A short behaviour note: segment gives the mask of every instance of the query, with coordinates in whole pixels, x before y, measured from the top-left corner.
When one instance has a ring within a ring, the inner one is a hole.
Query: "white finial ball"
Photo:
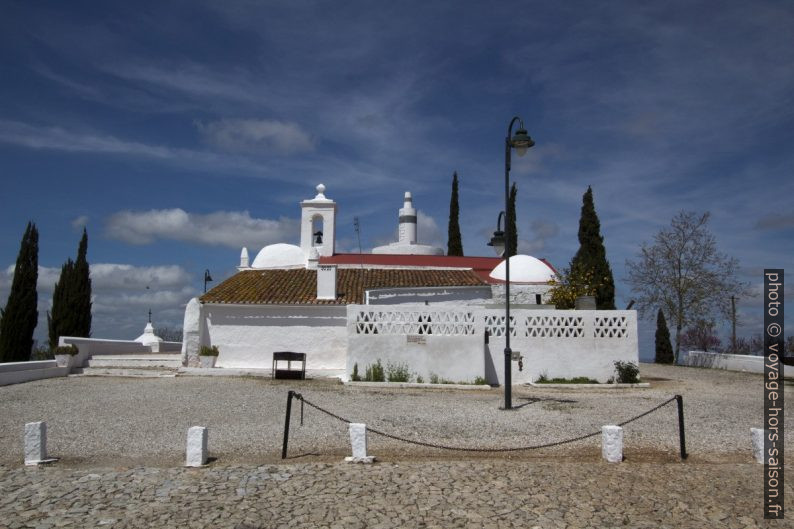
[[[317,185],[316,188],[318,194],[324,194],[324,192],[326,188],[326,186],[321,183],[322,184]]]

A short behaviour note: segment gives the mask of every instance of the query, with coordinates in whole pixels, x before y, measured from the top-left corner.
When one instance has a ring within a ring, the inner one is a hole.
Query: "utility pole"
[[[732,351],[735,355],[736,351],[736,309],[735,296],[731,296],[732,318]]]

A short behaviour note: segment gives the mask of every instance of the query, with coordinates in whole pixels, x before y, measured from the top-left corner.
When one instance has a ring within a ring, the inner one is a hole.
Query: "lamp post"
[[[534,142],[524,128],[523,121],[520,117],[514,116],[509,124],[505,141],[505,210],[499,214],[497,229],[489,245],[493,246],[497,252],[506,257],[505,262],[505,338],[504,363],[504,410],[512,410],[512,351],[510,347],[510,261],[511,219],[506,217],[504,233],[499,228],[499,223],[505,211],[509,212],[509,175],[511,167],[511,152],[514,148],[518,156],[524,156],[527,150],[533,146]],[[517,122],[518,128],[513,136],[512,129]]]
[[[502,257],[505,253],[506,249],[505,236],[504,230],[503,232],[501,226],[502,219],[505,215],[505,211],[500,211],[497,221],[497,228],[487,245],[493,247],[498,257]]]
[[[212,282],[213,280],[208,269],[205,269],[204,278],[204,291],[206,294],[207,288],[207,284],[208,282]]]

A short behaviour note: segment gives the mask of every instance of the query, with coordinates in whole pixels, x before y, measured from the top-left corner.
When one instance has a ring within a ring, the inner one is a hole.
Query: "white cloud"
[[[559,226],[554,222],[537,219],[530,222],[530,235],[528,239],[520,238],[521,232],[521,227],[519,227],[519,237],[518,246],[519,252],[540,257],[545,257],[542,255],[537,255],[546,248],[546,244],[548,240],[556,236],[559,232]]]
[[[254,153],[262,153],[273,152],[281,154],[289,154],[312,151],[314,147],[313,139],[298,124],[274,120],[258,119],[222,119],[218,121],[208,123],[196,122],[197,127],[206,142],[220,149],[233,152]]]
[[[85,215],[80,215],[71,221],[71,224],[74,229],[79,230],[85,227],[88,223],[89,217]]]
[[[175,265],[140,267],[124,264],[99,263],[90,265],[92,286],[96,290],[113,290],[117,289],[142,290],[148,287],[153,290],[168,288],[181,287],[189,283],[190,277],[186,270],[179,266]]]
[[[424,244],[446,248],[446,238],[437,224],[434,218],[426,214],[422,210],[417,210],[417,243]]]
[[[299,224],[296,220],[282,217],[278,220],[252,218],[248,212],[220,211],[207,214],[195,214],[177,208],[172,209],[141,211],[122,211],[113,215],[107,220],[106,233],[109,237],[133,244],[147,244],[159,239],[169,239],[202,244],[219,245],[237,248],[244,246],[260,247],[267,244],[289,241],[297,236]]]
[[[94,337],[124,338],[131,339],[140,334],[147,320],[149,308],[153,311],[153,320],[156,325],[181,326],[184,307],[188,300],[199,293],[198,282],[194,285],[192,276],[183,268],[177,265],[141,266],[113,263],[92,263],[90,267],[92,283],[92,329]],[[53,287],[60,277],[60,268],[40,266],[37,286],[39,319],[35,335],[41,344],[47,341],[47,329],[46,313],[50,310]],[[0,303],[5,304],[13,277],[14,265],[9,265],[0,275]]]

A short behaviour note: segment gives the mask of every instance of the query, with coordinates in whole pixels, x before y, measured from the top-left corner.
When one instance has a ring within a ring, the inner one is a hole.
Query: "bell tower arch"
[[[317,195],[312,199],[301,201],[301,238],[300,247],[303,252],[306,263],[315,249],[320,256],[332,256],[335,252],[335,236],[337,204],[324,196],[325,187],[322,183],[316,186]]]

